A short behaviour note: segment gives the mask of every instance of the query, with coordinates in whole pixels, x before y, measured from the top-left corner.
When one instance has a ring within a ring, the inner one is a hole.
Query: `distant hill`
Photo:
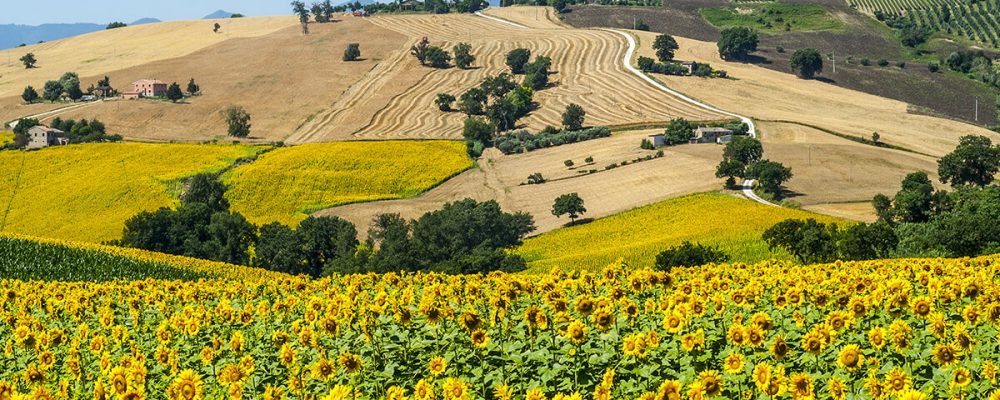
[[[215,19],[230,18],[234,13],[223,10],[218,10],[214,12],[205,16],[201,19]]]
[[[152,18],[146,17],[148,18],[142,18],[132,22],[128,25],[140,25],[145,24],[162,22],[163,21],[156,18]]]
[[[21,44],[32,44],[42,41],[50,41],[93,32],[105,29],[106,25],[87,23],[74,23],[72,24],[44,24],[36,26],[10,24],[4,25],[0,25],[0,49],[4,49],[16,47]]]

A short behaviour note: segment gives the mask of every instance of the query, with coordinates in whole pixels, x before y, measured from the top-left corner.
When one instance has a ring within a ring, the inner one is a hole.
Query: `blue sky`
[[[36,25],[44,23],[63,23],[86,22],[105,24],[112,21],[130,22],[145,17],[151,17],[163,20],[198,19],[219,9],[242,13],[249,16],[272,15],[290,15],[290,0],[127,0],[3,0],[0,9],[0,24],[17,24]]]

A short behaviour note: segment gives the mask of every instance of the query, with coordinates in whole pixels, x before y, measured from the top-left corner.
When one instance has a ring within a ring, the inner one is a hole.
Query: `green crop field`
[[[700,9],[702,16],[712,24],[721,28],[740,26],[751,27],[762,32],[803,31],[817,31],[839,29],[843,27],[843,23],[820,5],[812,4],[757,3],[741,2],[738,6]]]
[[[1000,0],[961,1],[957,0],[848,0],[851,6],[865,12],[872,14],[879,11],[892,15],[904,15],[913,22],[920,26],[926,27],[934,31],[967,39],[996,48],[1000,43]]]

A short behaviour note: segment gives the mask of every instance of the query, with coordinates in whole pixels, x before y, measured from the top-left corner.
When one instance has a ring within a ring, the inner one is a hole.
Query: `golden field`
[[[769,259],[791,259],[790,255],[778,250],[771,251],[761,237],[763,231],[782,220],[814,218],[822,222],[848,223],[836,218],[786,208],[766,206],[744,199],[717,193],[704,193],[668,200],[627,211],[580,225],[563,228],[528,239],[515,252],[525,258],[532,272],[540,272],[555,268],[574,270],[596,271],[621,257],[628,265],[639,267],[652,267],[657,254],[669,247],[678,245],[685,241],[718,247],[737,262],[756,262]]]
[[[14,134],[9,132],[0,132],[0,145],[4,145],[4,144],[12,142],[14,138]]]
[[[288,224],[294,224],[316,210],[341,204],[386,199],[396,199],[415,196],[447,178],[473,166],[473,162],[467,157],[464,143],[449,141],[389,141],[385,142],[350,142],[311,144],[276,149],[261,156],[255,162],[237,167],[223,176],[223,180],[230,188],[227,195],[233,210],[242,213],[253,223],[262,224],[276,221]]]
[[[335,276],[317,280],[290,277],[256,282],[225,280],[87,283],[0,280],[0,335],[5,349],[0,357],[0,395],[31,398],[306,399],[652,399],[768,398],[891,399],[1000,398],[996,385],[1000,294],[997,282],[998,256],[970,259],[908,259],[798,266],[779,261],[673,269],[670,273],[611,265],[598,272],[553,272],[537,275],[446,276],[427,273]]]
[[[9,151],[0,152],[0,210],[3,221],[2,231],[77,241],[100,242],[119,238],[126,219],[142,211],[172,206],[178,201],[170,186],[182,178],[202,172],[218,171],[232,164],[236,159],[252,155],[263,148],[237,145],[103,143],[53,147],[31,152]]]

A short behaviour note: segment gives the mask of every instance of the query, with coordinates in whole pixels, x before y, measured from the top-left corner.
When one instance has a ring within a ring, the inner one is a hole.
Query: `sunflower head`
[[[935,363],[940,367],[944,368],[953,365],[958,359],[958,349],[951,344],[936,344],[932,351],[932,357]]]
[[[468,385],[460,379],[450,377],[445,379],[442,386],[444,398],[446,400],[467,400],[469,397]]]
[[[478,348],[483,348],[487,346],[489,339],[488,335],[485,331],[481,329],[474,330],[470,334],[470,339],[473,345]]]
[[[894,368],[886,375],[885,380],[886,391],[891,394],[899,395],[909,390],[911,386],[911,379],[906,372],[897,367]]]
[[[573,320],[567,327],[565,333],[565,337],[575,344],[580,344],[586,339],[587,335],[587,329],[585,325],[578,320]]]
[[[726,374],[732,375],[736,375],[742,373],[744,365],[744,359],[741,353],[735,352],[725,358],[724,363],[724,369]]]
[[[814,386],[812,378],[807,373],[800,372],[790,377],[790,388],[793,398],[797,399],[804,398],[812,398],[814,395]]]
[[[354,354],[347,352],[345,352],[338,357],[338,361],[348,374],[355,374],[361,370],[362,366],[362,361],[360,357]]]
[[[963,367],[959,367],[954,370],[953,375],[949,385],[952,388],[961,388],[969,385],[972,381],[971,374],[969,370]]]
[[[444,358],[439,356],[431,359],[429,363],[429,370],[432,375],[437,376],[441,374],[446,370],[447,364]]]
[[[839,353],[837,359],[837,364],[842,368],[846,369],[851,372],[858,370],[864,363],[865,359],[858,345],[851,344],[844,347]]]
[[[712,397],[718,396],[722,393],[723,387],[723,382],[717,371],[713,370],[707,370],[701,372],[698,376],[698,381],[704,392],[707,396]]]

